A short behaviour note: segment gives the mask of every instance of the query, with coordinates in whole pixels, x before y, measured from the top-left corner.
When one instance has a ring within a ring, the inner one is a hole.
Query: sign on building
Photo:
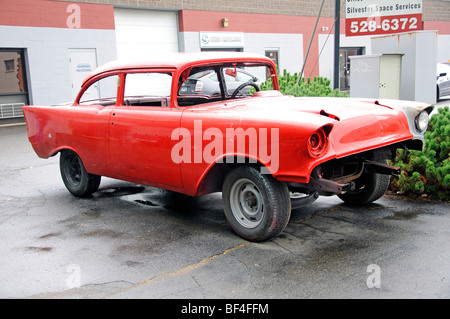
[[[244,48],[244,33],[234,32],[200,32],[200,47],[203,48]]]
[[[357,36],[372,35],[389,34],[406,32],[422,30],[422,18],[423,0],[398,0],[394,1],[390,0],[346,0],[346,36]]]

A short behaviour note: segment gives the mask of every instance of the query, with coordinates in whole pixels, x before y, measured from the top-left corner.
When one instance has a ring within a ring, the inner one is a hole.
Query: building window
[[[275,64],[278,68],[279,62],[279,54],[278,49],[266,49],[265,52],[265,56],[271,59]]]
[[[0,73],[3,73],[2,80],[0,83],[0,94],[9,94],[26,93],[26,85],[24,73],[23,60],[23,56],[21,51],[9,50],[4,51],[0,49],[0,61],[4,60],[3,67],[0,67]]]
[[[276,66],[279,71],[279,50],[277,49],[266,49],[265,52],[265,56],[272,60]],[[266,78],[270,78],[270,72],[269,72],[267,73],[266,74]]]
[[[14,68],[15,62],[14,64],[14,59],[10,59],[12,60],[6,60],[4,61],[5,65],[5,73],[7,73],[14,72]]]

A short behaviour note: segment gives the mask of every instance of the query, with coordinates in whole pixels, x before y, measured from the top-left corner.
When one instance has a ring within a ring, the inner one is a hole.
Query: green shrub
[[[302,78],[299,84],[299,74],[295,73],[292,75],[284,69],[283,74],[278,74],[278,78],[280,90],[281,93],[285,95],[290,95],[298,97],[306,96],[309,97],[348,97],[348,95],[344,93],[341,93],[338,89],[332,90],[330,86],[331,81],[324,77],[314,77],[312,81],[309,76],[305,82],[305,78]],[[261,90],[273,90],[271,79],[267,81],[262,83],[261,86]]]
[[[450,112],[449,107],[439,109],[439,112],[431,117],[428,130],[425,134],[426,145],[424,151],[412,151],[398,150],[393,165],[398,166],[402,169],[401,175],[391,181],[390,190],[413,197],[426,196],[433,199],[450,201]]]

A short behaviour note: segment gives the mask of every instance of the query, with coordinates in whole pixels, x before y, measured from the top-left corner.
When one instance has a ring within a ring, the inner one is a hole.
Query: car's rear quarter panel
[[[81,158],[86,168],[90,173],[103,175],[107,169],[107,152],[108,144],[107,137],[108,131],[109,117],[112,111],[111,109],[92,106],[85,107],[61,106],[48,107],[42,106],[25,106],[24,111],[28,133],[29,140],[38,156],[42,158],[47,158],[62,150],[67,149],[75,151]]]

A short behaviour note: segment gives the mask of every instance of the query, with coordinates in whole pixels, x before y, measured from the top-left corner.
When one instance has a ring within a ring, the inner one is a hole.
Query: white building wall
[[[437,59],[438,63],[446,62],[450,62],[450,35],[438,35],[438,42],[437,55]]]
[[[72,101],[72,87],[69,57],[69,49],[75,49],[79,48],[86,49],[95,48],[97,53],[97,64],[101,65],[112,60],[115,60],[117,56],[116,51],[115,30],[71,29],[55,28],[0,26],[0,48],[16,48],[25,49],[26,70],[30,104],[39,105],[49,105],[63,103]]]

